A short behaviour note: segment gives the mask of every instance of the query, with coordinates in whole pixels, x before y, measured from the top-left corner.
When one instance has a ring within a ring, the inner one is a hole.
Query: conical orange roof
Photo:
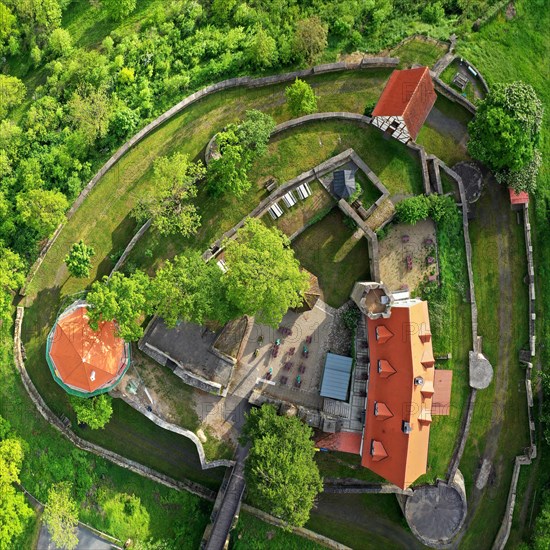
[[[112,383],[122,372],[127,362],[125,342],[116,336],[116,328],[114,322],[100,322],[97,331],[92,330],[88,323],[87,307],[80,306],[58,319],[55,329],[51,338],[50,357],[56,369],[56,373],[64,384],[71,387],[84,392],[93,392]]]

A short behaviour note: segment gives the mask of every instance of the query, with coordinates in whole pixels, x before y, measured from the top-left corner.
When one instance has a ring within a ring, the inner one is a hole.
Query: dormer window
[[[411,433],[412,429],[412,428],[411,424],[407,421],[403,421],[402,424],[402,429],[403,433],[407,434],[407,435]]]
[[[424,383],[424,378],[420,376],[414,378],[414,385],[417,386],[422,386]]]

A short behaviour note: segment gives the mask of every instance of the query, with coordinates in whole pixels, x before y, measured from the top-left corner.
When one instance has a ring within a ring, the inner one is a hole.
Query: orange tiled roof
[[[393,305],[389,319],[367,320],[370,355],[370,368],[365,430],[362,454],[362,464],[401,488],[405,488],[426,472],[431,414],[434,375],[432,341],[426,337],[430,332],[427,302],[422,301],[408,306]],[[391,411],[392,416],[375,415],[375,401],[385,409]],[[391,332],[394,337],[382,342],[376,339],[376,334]],[[379,361],[382,366],[390,365],[394,371],[390,376],[384,376],[386,368],[379,369]],[[421,376],[424,383],[416,385],[414,380]]]
[[[85,392],[92,392],[111,383],[117,376],[124,364],[125,354],[125,341],[115,336],[115,324],[111,322],[100,322],[98,331],[93,331],[88,324],[87,307],[80,307],[58,320],[53,337],[50,352],[50,356],[55,365],[59,378],[67,385]]]
[[[372,113],[372,117],[381,116],[398,116],[403,117],[412,140],[416,138],[437,98],[428,67],[393,71]]]

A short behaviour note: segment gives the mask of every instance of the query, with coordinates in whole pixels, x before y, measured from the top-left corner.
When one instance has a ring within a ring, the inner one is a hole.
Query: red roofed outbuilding
[[[521,210],[525,204],[529,204],[529,196],[527,192],[523,191],[518,193],[513,189],[509,187],[509,194],[511,206],[513,210]]]
[[[394,137],[405,143],[416,138],[435,102],[437,97],[428,66],[418,68],[393,71],[384,89],[372,114],[372,124],[389,133]]]

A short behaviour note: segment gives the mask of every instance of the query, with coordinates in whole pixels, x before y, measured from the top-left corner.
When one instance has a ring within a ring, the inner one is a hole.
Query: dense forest
[[[153,2],[130,0],[77,1],[65,0],[5,0],[0,3],[0,53],[2,57],[0,121],[0,279],[5,290],[15,290],[43,242],[64,218],[64,214],[101,162],[139,128],[193,90],[230,76],[274,71],[336,57],[336,52],[357,50],[378,51],[393,44],[416,29],[447,37],[451,28],[470,28],[474,20],[486,11],[488,2],[453,0],[441,2],[390,0],[307,1],[283,0],[269,2],[232,0]],[[75,40],[68,28],[75,28],[74,20],[85,8],[99,22],[106,33]],[[2,310],[5,315],[9,301],[4,296]]]

